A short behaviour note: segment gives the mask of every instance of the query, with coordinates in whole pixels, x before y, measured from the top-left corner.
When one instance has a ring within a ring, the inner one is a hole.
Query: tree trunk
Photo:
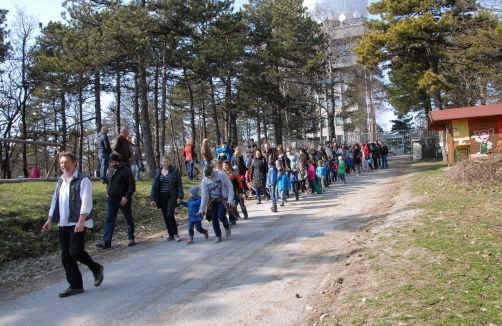
[[[67,134],[66,109],[66,101],[65,92],[64,88],[61,92],[61,119],[62,127],[61,125],[62,137],[62,144],[61,151],[65,151],[66,149]]]
[[[116,75],[116,87],[115,91],[116,95],[116,122],[118,130],[117,136],[120,132],[120,130],[121,124],[120,126],[121,116],[121,74],[120,70],[117,70]]]
[[[209,77],[210,93],[210,98],[213,111],[213,118],[215,126],[216,137],[216,141],[215,142],[217,145],[220,144],[220,138],[221,138],[219,129],[219,125],[218,120],[216,103],[215,98],[214,84],[213,83],[212,77]]]
[[[164,155],[165,154],[166,136],[166,118],[167,88],[167,79],[166,56],[166,44],[163,49],[162,60],[162,82],[161,89],[162,87],[161,100],[161,106],[162,104],[161,113],[161,137],[160,135],[161,154]]]
[[[261,149],[261,130],[260,113],[260,109],[258,106],[257,111],[256,121],[257,129],[257,143],[259,148]]]
[[[79,115],[79,125],[80,133],[78,147],[78,153],[79,151],[78,160],[78,169],[81,173],[82,171],[83,149],[84,130],[83,113],[83,99],[82,90],[80,87],[78,95]]]
[[[159,121],[160,123],[159,114],[160,114],[159,109],[158,101],[159,79],[159,67],[157,63],[155,66],[154,94],[154,98],[155,116],[155,123],[156,133],[155,131],[156,155],[157,165],[161,165],[160,156],[160,130]]]
[[[94,81],[95,91],[94,93],[95,97],[95,109],[96,123],[97,135],[101,131],[102,125],[101,109],[100,96],[101,89],[100,86],[100,73],[99,69],[95,69],[95,77]]]
[[[146,78],[146,71],[144,61],[143,54],[138,54],[138,84],[141,107],[140,114],[141,112],[141,122],[143,133],[143,143],[144,153],[147,161],[150,166],[149,176],[153,178],[155,170],[157,169],[157,167],[152,146],[152,135],[150,125],[150,121],[148,111],[148,103],[147,94],[148,92]]]
[[[137,138],[139,143],[140,135],[139,131],[140,121],[140,92],[139,87],[140,89],[139,83],[140,83],[139,79],[139,75],[137,74],[135,79],[135,83],[134,104],[134,122],[133,126],[136,138]],[[145,85],[146,83],[146,77],[145,79]]]
[[[193,91],[191,87],[190,83],[188,79],[186,68],[184,68],[184,74],[186,86],[189,94],[190,106],[190,117],[191,133],[191,137],[195,143],[196,138],[196,134],[195,115],[195,109]]]

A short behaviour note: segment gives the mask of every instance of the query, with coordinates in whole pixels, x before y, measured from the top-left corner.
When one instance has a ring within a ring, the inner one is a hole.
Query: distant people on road
[[[254,143],[254,139],[252,138],[250,138],[246,149],[246,166],[249,170],[250,169],[252,161],[254,157],[254,153],[256,148],[258,148],[256,144]]]
[[[256,193],[257,204],[261,204],[261,194],[265,195],[269,200],[270,198],[265,188],[266,184],[267,172],[267,163],[266,159],[262,155],[261,150],[257,149],[255,152],[255,157],[251,166],[249,177],[252,185]],[[276,160],[268,160],[273,162],[274,165]]]
[[[124,127],[120,129],[120,134],[115,138],[113,146],[113,153],[117,154],[120,160],[120,164],[125,165],[131,170],[130,160],[132,155],[131,145],[129,141],[129,132],[128,128]]]
[[[103,238],[103,242],[96,244],[96,248],[107,249],[111,248],[115,223],[119,209],[123,214],[126,221],[126,227],[128,239],[128,246],[133,246],[136,244],[135,239],[135,228],[134,219],[132,215],[132,201],[135,190],[135,180],[131,170],[125,166],[120,164],[119,156],[111,153],[110,158],[111,169],[107,172],[107,188],[106,190],[107,210],[105,226]]]
[[[131,140],[131,146],[132,154],[131,158],[132,164],[132,171],[134,175],[136,180],[140,180],[140,175],[142,163],[142,155],[139,143],[136,137],[132,137]]]
[[[109,166],[109,157],[112,152],[112,148],[108,136],[109,128],[103,125],[100,132],[97,137],[96,141],[98,149],[98,155],[100,166],[100,178],[102,183],[106,183],[106,172]]]
[[[204,138],[201,147],[201,152],[202,160],[201,164],[204,166],[206,165],[210,165],[212,160],[213,160],[213,155],[211,150],[209,146],[209,140],[206,138]]]
[[[363,154],[360,147],[358,143],[355,143],[354,145],[353,152],[352,163],[353,167],[357,170],[356,173],[357,173],[356,176],[359,176],[361,173],[361,161],[363,158]]]
[[[29,178],[41,178],[41,174],[38,164],[35,164],[35,166],[32,170],[29,176]]]
[[[231,162],[232,167],[237,165],[239,174],[243,175],[246,173],[247,169],[245,161],[243,155],[243,149],[240,145],[235,148],[234,156],[233,154]]]
[[[62,152],[59,156],[60,167],[63,173],[58,182],[52,199],[47,221],[45,223],[42,228],[46,231],[50,231],[53,223],[58,223],[59,229],[59,239],[61,246],[61,259],[66,272],[66,276],[69,287],[64,291],[59,293],[59,297],[66,297],[84,292],[83,281],[81,273],[78,266],[78,262],[87,266],[92,271],[94,278],[94,285],[97,287],[102,283],[104,266],[94,261],[85,250],[85,234],[87,229],[93,227],[93,221],[90,214],[93,206],[92,193],[92,184],[89,178],[85,175],[77,171],[77,158],[72,152]]]
[[[186,169],[187,167],[187,173],[189,180],[193,180],[194,176],[193,170],[196,159],[196,155],[195,148],[193,144],[193,139],[189,138],[183,150],[182,155],[185,159]]]
[[[166,241],[170,241],[174,240],[178,242],[182,240],[178,233],[178,229],[174,214],[176,206],[179,206],[184,196],[181,175],[178,169],[172,165],[168,156],[164,155],[161,162],[162,166],[155,173],[150,197],[151,205],[155,205],[161,209],[168,234]]]
[[[229,144],[225,141],[224,137],[221,137],[220,140],[220,147],[216,149],[217,157],[217,159],[224,160],[231,160],[230,148]]]
[[[215,169],[210,165],[205,167],[203,172],[205,176],[202,180],[201,185],[202,196],[201,197],[201,202],[198,214],[202,216],[204,215],[204,211],[206,211],[206,217],[211,221],[216,238],[214,244],[222,242],[221,235],[220,220],[223,225],[227,238],[231,235],[229,223],[226,216],[227,210],[233,207],[234,192],[232,184],[229,178],[224,172]]]
[[[380,144],[380,151],[382,164],[381,162],[381,168],[386,169],[388,168],[387,156],[389,151],[387,146],[381,139]]]
[[[198,214],[199,208],[200,208],[201,198],[199,195],[199,186],[194,186],[189,189],[189,193],[190,197],[188,202],[181,201],[180,204],[183,206],[188,208],[188,230],[189,238],[187,241],[187,245],[194,244],[194,227],[199,233],[203,234],[205,239],[208,239],[208,230],[202,227],[202,222],[203,216]]]

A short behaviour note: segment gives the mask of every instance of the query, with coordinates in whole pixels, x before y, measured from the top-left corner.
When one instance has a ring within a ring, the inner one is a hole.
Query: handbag
[[[144,172],[145,172],[145,167],[143,163],[144,162],[141,162],[139,167],[139,171]]]
[[[375,161],[371,158],[373,157],[369,157],[368,162],[369,164],[373,164],[374,162]]]

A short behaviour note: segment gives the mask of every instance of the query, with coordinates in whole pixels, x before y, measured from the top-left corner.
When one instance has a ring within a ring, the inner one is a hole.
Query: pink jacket
[[[309,180],[311,180],[315,179],[316,175],[316,167],[313,165],[309,166],[308,165],[307,172],[307,179]]]

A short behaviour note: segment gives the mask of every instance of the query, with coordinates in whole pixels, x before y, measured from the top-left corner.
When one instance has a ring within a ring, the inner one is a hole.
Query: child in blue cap
[[[201,201],[201,197],[197,194],[199,194],[199,186],[194,186],[189,189],[190,198],[187,202],[181,201],[181,205],[188,208],[189,211],[188,216],[188,227],[189,239],[187,240],[187,244],[193,244],[194,242],[193,238],[194,234],[194,227],[198,232],[203,234],[206,240],[208,237],[208,230],[202,228],[202,223],[203,215],[197,215]]]

